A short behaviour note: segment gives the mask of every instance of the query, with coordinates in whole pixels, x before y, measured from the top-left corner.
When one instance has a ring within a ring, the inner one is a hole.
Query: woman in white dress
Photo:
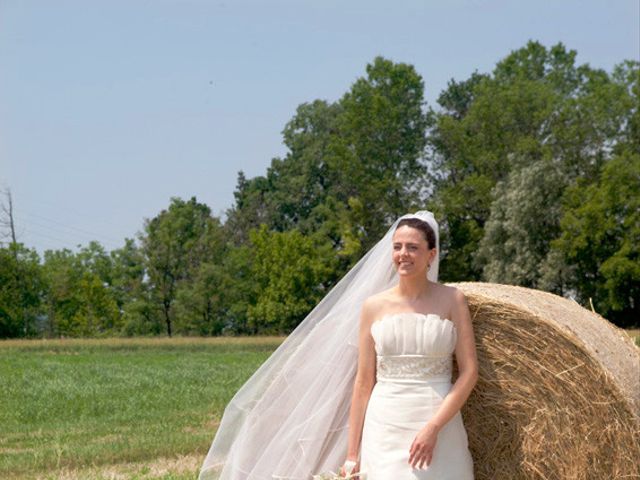
[[[439,238],[438,225],[430,211],[420,211],[397,218],[383,237],[332,289],[242,387],[227,405],[199,475],[199,480],[309,480],[316,474],[361,468],[369,480],[439,479],[469,480],[473,478],[472,464],[459,411],[475,383],[477,367],[469,312],[462,293],[437,283]],[[401,225],[405,219],[419,219],[428,224],[434,235],[428,246],[420,226]],[[455,352],[461,374],[453,387],[450,382],[451,355]]]
[[[367,480],[450,480],[473,480],[473,465],[460,410],[477,381],[478,369],[473,330],[466,300],[461,291],[429,280],[426,275],[436,255],[436,235],[429,224],[417,218],[408,218],[399,222],[393,235],[392,260],[400,280],[391,288],[369,297],[363,302],[360,318],[358,365],[350,411],[347,459],[341,474],[357,471],[365,472]],[[455,351],[460,374],[455,384],[451,384],[452,355]]]

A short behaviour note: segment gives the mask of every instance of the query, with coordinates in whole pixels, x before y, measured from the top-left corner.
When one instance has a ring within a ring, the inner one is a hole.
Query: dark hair
[[[409,226],[417,229],[422,232],[424,237],[427,242],[429,249],[432,249],[436,247],[436,238],[435,233],[431,226],[427,222],[422,220],[418,218],[407,218],[399,221],[396,230],[402,226]]]

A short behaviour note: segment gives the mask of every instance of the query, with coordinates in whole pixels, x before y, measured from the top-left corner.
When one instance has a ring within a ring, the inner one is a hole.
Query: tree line
[[[143,232],[109,253],[95,240],[77,251],[47,250],[43,257],[14,238],[0,249],[0,337],[56,336],[273,334],[290,332],[345,273],[379,240],[396,217],[412,210],[431,209],[441,225],[441,281],[488,281],[542,289],[575,299],[622,327],[640,325],[640,63],[624,60],[609,72],[576,62],[577,53],[560,43],[548,48],[533,40],[499,60],[491,73],[474,73],[462,81],[451,80],[433,108],[424,101],[424,81],[411,65],[377,56],[337,102],[318,100],[300,105],[282,132],[287,154],[272,160],[264,175],[248,178],[240,170],[232,204],[223,221],[196,199],[172,198],[168,207],[144,223]]]

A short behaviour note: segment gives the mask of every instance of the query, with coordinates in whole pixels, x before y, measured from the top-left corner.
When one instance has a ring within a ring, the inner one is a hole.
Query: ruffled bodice
[[[452,355],[455,349],[457,338],[457,332],[454,324],[451,320],[442,318],[436,314],[424,314],[416,312],[402,312],[385,315],[371,325],[371,333],[374,340],[377,357],[377,381],[427,381],[442,380],[447,381],[451,380],[452,364]]]

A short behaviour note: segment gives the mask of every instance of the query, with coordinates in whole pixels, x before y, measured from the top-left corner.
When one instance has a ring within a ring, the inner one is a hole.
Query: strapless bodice
[[[374,340],[377,357],[377,381],[392,381],[412,380],[427,381],[436,380],[451,380],[452,356],[455,349],[457,338],[457,331],[455,325],[451,320],[442,318],[436,314],[424,314],[417,312],[401,312],[385,315],[379,320],[374,322],[371,327],[371,334]]]

